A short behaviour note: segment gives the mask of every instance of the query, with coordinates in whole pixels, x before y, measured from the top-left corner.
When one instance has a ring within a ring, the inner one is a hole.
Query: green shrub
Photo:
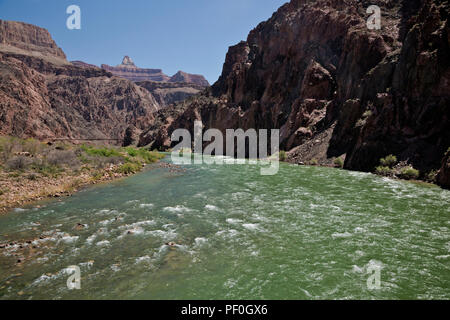
[[[427,174],[426,175],[425,180],[429,182],[435,182],[436,180],[436,179],[438,172],[437,170],[432,170]]]
[[[35,161],[31,166],[31,169],[38,173],[42,174],[44,176],[56,176],[61,173],[65,170],[57,166],[49,164],[46,162],[41,160],[37,160],[39,161]]]
[[[368,110],[364,112],[362,116],[362,117],[366,119],[370,117],[371,115],[372,117],[373,112],[370,110]]]
[[[14,157],[8,160],[6,164],[7,169],[12,170],[23,170],[27,168],[30,164],[31,163],[30,159],[24,156],[14,156]]]
[[[133,148],[126,148],[126,152],[127,152],[129,156],[134,157],[136,157],[138,154],[138,150]]]
[[[105,168],[111,165],[117,165],[123,163],[124,161],[128,162],[130,162],[125,159],[121,157],[114,156],[112,157],[94,157],[91,162],[92,165],[96,167],[94,168],[101,169]]]
[[[309,165],[315,166],[318,165],[318,160],[314,158],[309,161]]]
[[[28,138],[30,139],[25,140],[23,144],[23,151],[27,152],[34,156],[44,148],[44,145],[40,142],[32,138]]]
[[[397,157],[394,155],[389,155],[384,158],[380,159],[380,162],[381,166],[392,168],[397,164]]]
[[[366,119],[358,119],[358,120],[355,125],[356,128],[364,127],[366,123]]]
[[[384,176],[391,176],[393,174],[393,170],[389,167],[385,166],[378,166],[375,171],[376,173],[376,174]]]
[[[76,154],[71,150],[64,151],[53,150],[48,154],[46,158],[47,162],[51,165],[56,166],[68,165],[73,166],[78,164],[78,160]]]
[[[116,165],[120,163],[122,163],[124,162],[124,158],[122,157],[116,156],[112,156],[114,157],[109,157],[104,159],[106,164],[109,165],[111,164]]]
[[[410,180],[419,178],[420,172],[412,167],[406,167],[408,168],[403,168],[401,172],[400,177],[404,179]]]
[[[337,157],[334,161],[334,165],[339,168],[343,168],[344,164],[344,160],[340,157],[338,159]]]
[[[84,145],[80,148],[87,154],[93,156],[111,157],[114,156],[121,156],[120,152],[118,150],[111,148],[104,147],[98,148],[96,148],[89,146]]]
[[[279,151],[279,161],[286,161],[287,156],[285,151],[284,150],[280,150],[282,151]]]
[[[123,174],[132,174],[140,171],[142,167],[143,166],[137,163],[125,163],[118,168],[117,167],[116,172]]]
[[[357,128],[365,126],[366,123],[368,118],[373,114],[371,110],[368,110],[363,113],[361,118],[357,121],[356,126]]]
[[[143,159],[145,163],[153,163],[165,157],[163,154],[157,152],[151,151],[144,149],[138,149],[138,157],[142,158],[142,161]]]
[[[79,161],[81,161],[81,163],[86,164],[90,163],[91,161],[92,160],[85,156],[87,155],[83,154],[82,154],[78,156]]]
[[[1,158],[1,160],[5,163],[12,157],[15,151],[21,151],[22,149],[21,143],[20,143],[19,139],[11,137],[0,137],[0,146],[1,154],[0,152]]]
[[[101,180],[103,177],[103,173],[102,173],[98,171],[95,171],[91,173],[92,179],[95,181]]]
[[[22,174],[22,172],[18,171],[17,172],[13,172],[9,174],[8,173],[8,177],[13,178],[17,178],[21,176]]]
[[[32,173],[28,175],[27,178],[27,179],[32,181],[36,181],[38,177],[35,173]]]

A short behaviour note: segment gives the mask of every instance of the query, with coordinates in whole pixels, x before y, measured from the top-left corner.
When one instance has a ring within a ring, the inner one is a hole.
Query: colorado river
[[[450,192],[433,186],[391,180],[364,173],[317,167],[304,167],[282,164],[276,176],[261,176],[257,165],[194,165],[185,167],[186,171],[172,172],[166,168],[154,168],[120,181],[88,188],[72,197],[30,208],[19,209],[0,217],[0,243],[13,243],[0,250],[0,299],[297,299],[450,299]],[[69,276],[64,270],[71,265],[79,265],[81,273],[81,290],[69,290],[65,284]],[[372,265],[380,268],[381,288],[374,290],[367,288],[368,270]],[[167,242],[176,242],[176,247],[166,246]]]

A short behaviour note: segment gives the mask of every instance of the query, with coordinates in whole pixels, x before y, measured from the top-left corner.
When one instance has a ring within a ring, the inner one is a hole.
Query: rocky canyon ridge
[[[117,77],[123,78],[134,82],[140,86],[148,90],[155,98],[162,107],[181,101],[204,90],[209,84],[207,80],[201,75],[189,74],[181,71],[177,72],[174,76],[170,77],[163,73],[162,69],[152,69],[138,68],[129,56],[125,56],[121,64],[115,67],[113,67],[103,64],[101,68]],[[80,61],[72,61],[72,64],[82,67],[91,68],[97,66]]]
[[[157,112],[153,124],[140,138],[140,144],[164,149],[171,147],[170,135],[177,128],[193,129],[194,120],[201,120],[206,128],[217,128],[224,132],[228,128],[280,129],[281,149],[288,151],[289,162],[306,163],[313,160],[323,164],[332,164],[336,157],[346,158],[344,168],[372,172],[382,157],[391,154],[419,169],[423,175],[440,169],[437,179],[441,185],[449,186],[449,160],[445,155],[450,145],[450,51],[449,2],[434,0],[393,1],[387,0],[360,1],[348,0],[293,0],[283,6],[268,20],[251,31],[247,39],[229,49],[220,78],[208,91],[190,100]],[[371,5],[379,5],[382,13],[382,30],[368,30],[366,23],[369,16],[365,10]]]
[[[111,73],[115,76],[127,79],[135,82],[140,86],[145,88],[153,94],[157,100],[163,107],[185,99],[200,92],[209,85],[208,81],[201,75],[190,74],[179,70],[174,76],[170,77],[163,73],[162,69],[152,69],[138,68],[129,56],[125,56],[121,64],[115,67],[110,66],[103,64],[101,68]]]
[[[127,79],[115,76],[111,73],[95,66],[79,61],[72,63],[68,61],[62,49],[58,47],[47,30],[25,23],[0,20],[0,134],[43,139],[57,138],[88,139],[117,139],[116,143],[121,143],[127,128],[135,137],[152,123],[154,112],[163,107],[200,91],[204,87],[194,84],[178,83],[155,83],[145,80],[141,86]]]
[[[182,71],[178,71],[174,76],[170,77],[163,73],[162,69],[151,69],[139,68],[135,65],[133,61],[129,56],[125,56],[121,64],[115,67],[109,66],[102,63],[101,68],[107,71],[112,73],[113,75],[128,79],[129,80],[137,82],[148,81],[162,82],[179,83],[186,83],[193,84],[204,87],[210,86],[208,82],[202,75],[197,75],[186,73]]]

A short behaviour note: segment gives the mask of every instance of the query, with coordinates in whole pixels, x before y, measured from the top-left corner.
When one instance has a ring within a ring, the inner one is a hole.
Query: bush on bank
[[[417,180],[420,176],[420,172],[407,163],[407,161],[398,162],[396,155],[389,155],[384,158],[380,159],[380,165],[375,168],[375,173],[382,176],[391,177],[396,177],[401,179],[410,180]],[[432,182],[434,181],[436,173],[435,171],[431,171],[428,175],[425,175],[425,180]]]
[[[0,139],[0,170],[10,174],[10,176],[18,177],[23,173],[28,173],[33,180],[39,178],[39,176],[50,177],[55,177],[62,174],[78,174],[81,172],[92,172],[93,175],[98,174],[98,170],[102,170],[114,166],[119,166],[118,172],[125,174],[135,173],[141,170],[144,164],[150,164],[161,159],[165,156],[157,152],[140,148],[128,147],[101,146],[84,144],[80,146],[67,143],[59,142],[52,144],[46,144],[34,139],[21,139],[14,137],[2,136]]]

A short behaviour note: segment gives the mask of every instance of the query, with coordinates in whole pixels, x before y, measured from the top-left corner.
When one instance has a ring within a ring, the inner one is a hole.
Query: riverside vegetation
[[[0,138],[0,214],[10,209],[36,200],[40,200],[50,197],[58,197],[71,194],[83,186],[126,176],[141,171],[145,165],[155,162],[164,157],[162,154],[141,148],[129,147],[122,148],[118,147],[91,145],[86,144],[76,145],[63,142],[49,143],[47,144],[34,139],[22,139],[6,136]]]
[[[376,174],[380,175],[394,178],[398,178],[406,180],[418,180],[420,176],[420,171],[414,168],[406,162],[398,162],[396,155],[389,155],[384,158],[380,158],[380,166],[376,167],[375,172]],[[422,179],[429,182],[434,182],[437,171],[432,171],[425,177]]]

